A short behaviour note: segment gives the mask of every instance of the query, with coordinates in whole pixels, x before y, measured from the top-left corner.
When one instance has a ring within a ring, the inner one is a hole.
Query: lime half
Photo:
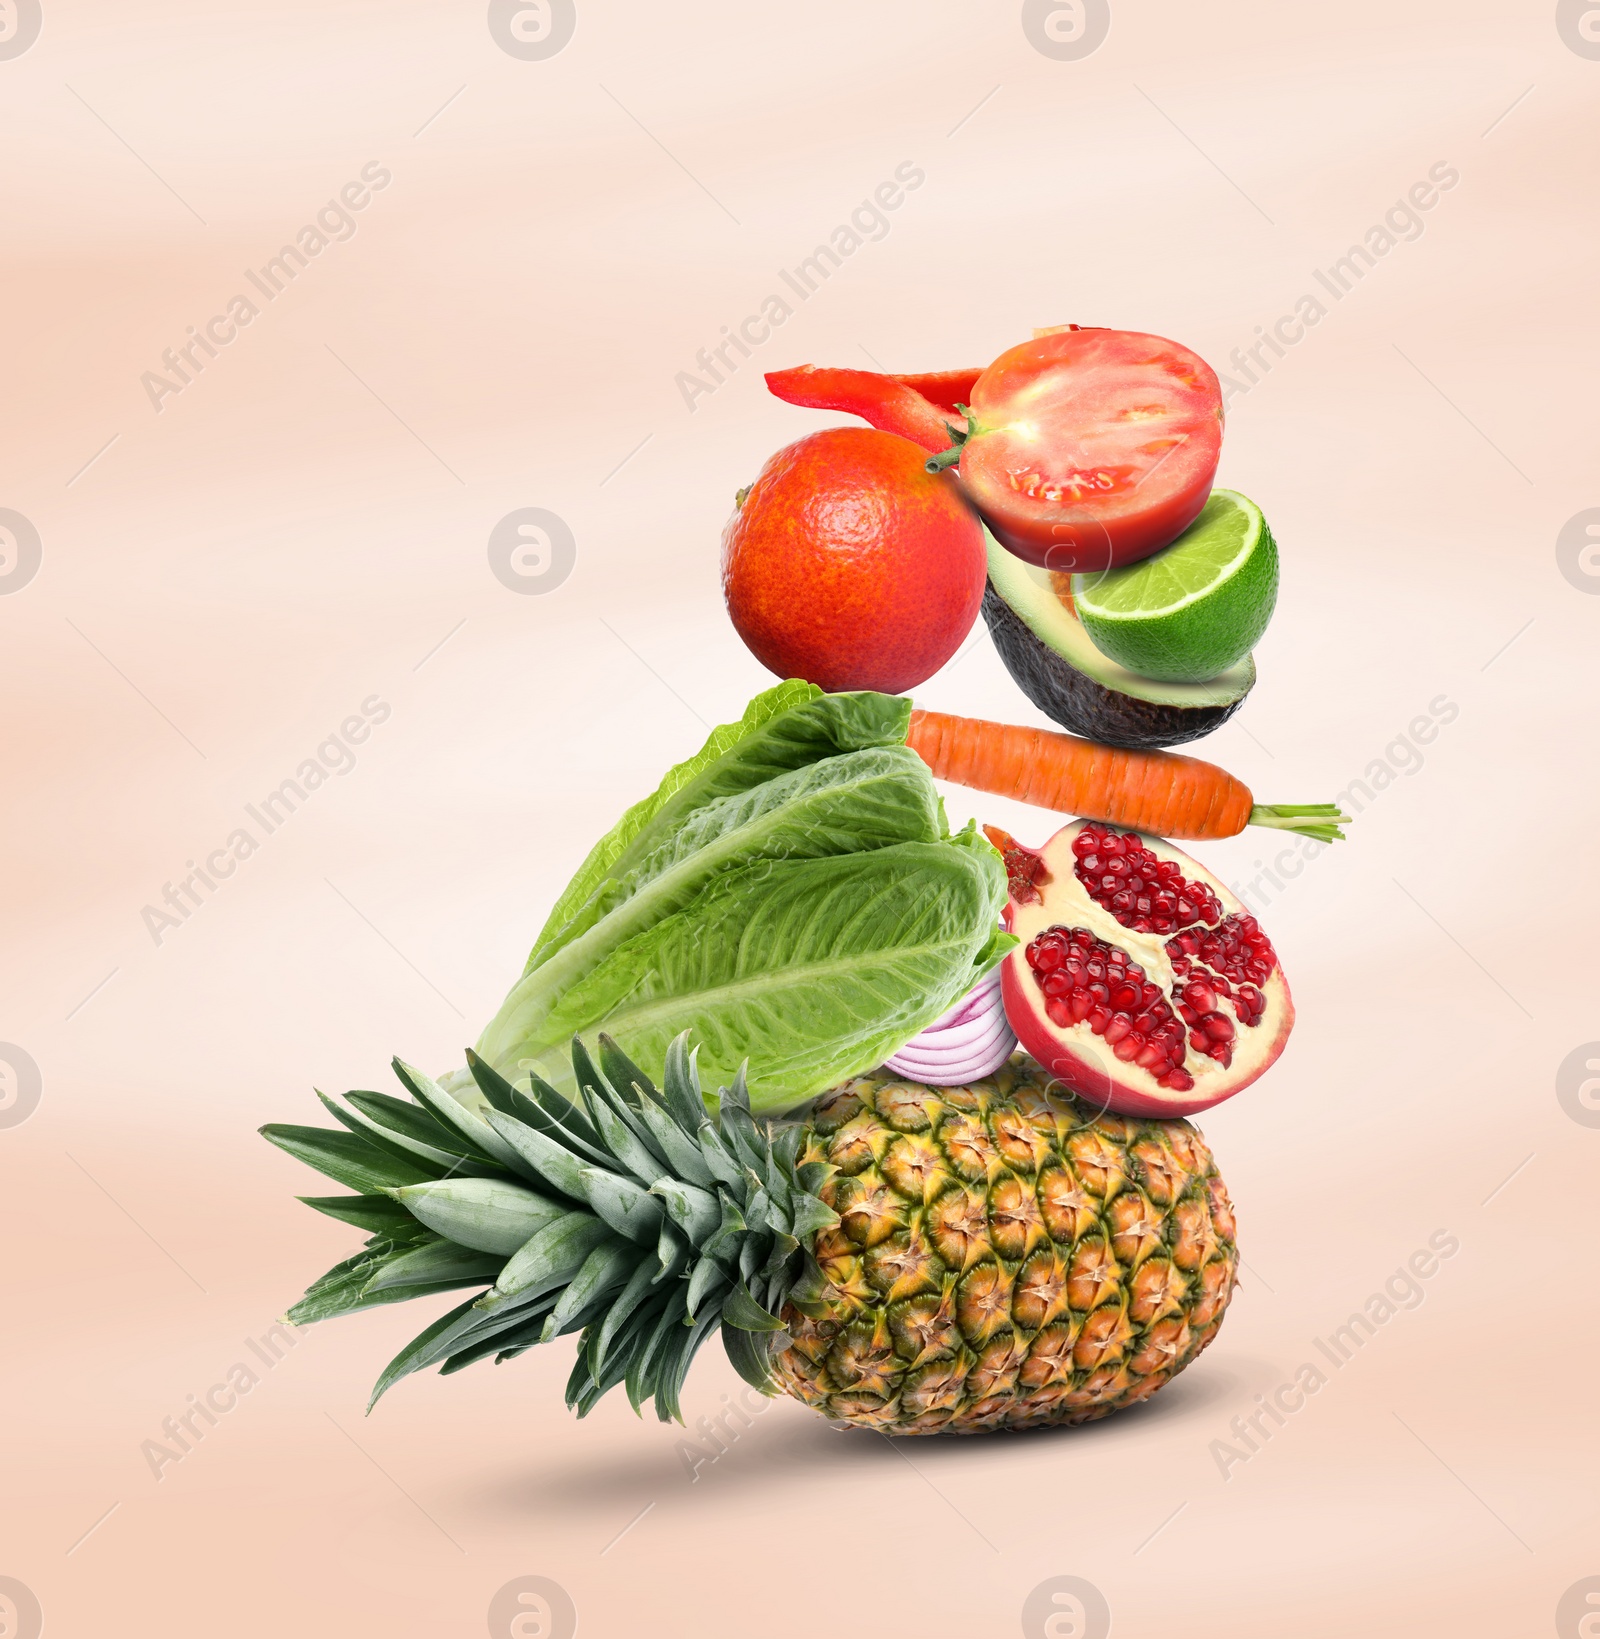
[[[1240,493],[1215,489],[1194,524],[1169,546],[1139,562],[1103,572],[1073,576],[1073,596],[1083,626],[1097,648],[1115,662],[1144,677],[1169,682],[1203,681],[1228,669],[1249,653],[1268,625],[1275,604],[1279,576],[1277,546],[1259,508]]]

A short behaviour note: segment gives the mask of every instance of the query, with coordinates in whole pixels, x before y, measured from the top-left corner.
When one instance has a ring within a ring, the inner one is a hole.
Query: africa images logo
[[[0,62],[19,57],[31,47],[39,36],[42,26],[42,11],[38,0],[0,0]],[[9,1630],[0,1629],[0,1639],[6,1639]]]
[[[577,18],[574,0],[490,0],[487,17],[489,31],[496,44],[510,56],[524,60],[544,60],[557,54],[569,43],[576,29]]]
[[[37,530],[23,514],[7,508],[0,508],[0,596],[20,591],[34,579],[42,563],[42,542]]]

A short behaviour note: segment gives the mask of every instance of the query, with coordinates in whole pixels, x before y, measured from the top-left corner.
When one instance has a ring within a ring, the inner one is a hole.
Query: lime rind
[[[1207,598],[1235,576],[1255,552],[1263,532],[1270,534],[1259,507],[1235,491],[1214,490],[1194,523],[1168,547],[1133,565],[1074,577],[1074,598],[1080,612],[1100,620],[1144,621],[1157,619]]]
[[[1147,560],[1099,575],[1073,577],[1074,599],[1084,631],[1102,653],[1130,671],[1166,682],[1200,682],[1222,673],[1248,653],[1265,630],[1275,606],[1279,570],[1276,543],[1258,508],[1235,492],[1216,490],[1194,526],[1170,546]]]

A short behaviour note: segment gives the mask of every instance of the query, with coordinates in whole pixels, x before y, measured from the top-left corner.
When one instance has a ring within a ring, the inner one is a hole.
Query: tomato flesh
[[[1194,352],[1159,336],[1106,329],[1049,332],[1002,354],[977,378],[970,402],[975,429],[963,448],[958,469],[970,497],[999,541],[1019,557],[1059,572],[1087,572],[1139,560],[1169,544],[1197,517],[1211,491],[1220,452],[1223,418],[1220,384],[1213,370]]]

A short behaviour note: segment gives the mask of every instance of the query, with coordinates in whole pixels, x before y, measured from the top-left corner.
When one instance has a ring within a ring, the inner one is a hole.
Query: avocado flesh
[[[1135,674],[1106,657],[1095,647],[1070,605],[1070,578],[1027,563],[1005,550],[987,533],[989,577],[982,610],[998,653],[1023,692],[1040,710],[1070,731],[1107,744],[1137,749],[1154,749],[1185,743],[1211,733],[1237,711],[1257,678],[1250,655],[1215,678],[1195,683],[1162,682]]]

